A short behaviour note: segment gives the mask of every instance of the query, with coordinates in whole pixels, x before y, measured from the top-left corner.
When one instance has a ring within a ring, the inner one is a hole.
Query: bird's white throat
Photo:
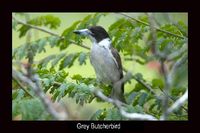
[[[106,38],[104,39],[97,44],[97,42],[93,42],[94,45],[97,45],[101,47],[106,47],[104,48],[109,49],[111,44],[111,42],[110,38]]]

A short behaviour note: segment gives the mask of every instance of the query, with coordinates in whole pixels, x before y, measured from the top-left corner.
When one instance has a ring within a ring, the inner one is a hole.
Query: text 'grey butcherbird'
[[[93,26],[86,29],[76,30],[73,32],[80,35],[84,35],[89,37],[93,44],[92,45],[90,53],[90,61],[92,65],[94,68],[96,75],[98,81],[112,86],[111,98],[120,100],[121,102],[126,103],[125,101],[124,94],[124,83],[120,81],[123,77],[123,73],[120,55],[119,54],[117,50],[113,48],[110,37],[104,28],[100,26]]]

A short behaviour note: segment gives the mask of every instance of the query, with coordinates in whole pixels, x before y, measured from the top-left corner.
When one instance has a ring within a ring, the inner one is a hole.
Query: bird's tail
[[[126,101],[124,95],[124,83],[120,82],[115,82],[117,83],[114,83],[111,94],[111,98],[119,100],[124,103],[126,103]]]

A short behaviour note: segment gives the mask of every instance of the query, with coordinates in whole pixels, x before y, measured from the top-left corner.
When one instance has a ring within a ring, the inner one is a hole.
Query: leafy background
[[[89,60],[89,50],[80,46],[83,44],[90,48],[91,42],[86,38],[80,37],[73,34],[73,30],[85,28],[92,25],[101,25],[107,30],[113,42],[113,46],[119,51],[122,58],[123,66],[133,74],[138,79],[150,85],[158,96],[162,97],[165,81],[162,73],[160,69],[160,58],[154,56],[151,50],[151,44],[152,38],[149,26],[143,24],[132,20],[122,15],[115,13],[13,13],[13,16],[29,24],[47,29],[49,29],[58,36],[49,34],[36,29],[32,29],[25,25],[19,23],[13,19],[13,28],[12,32],[13,36],[13,68],[22,73],[27,73],[25,68],[28,66],[28,56],[30,52],[34,57],[34,61],[32,67],[39,76],[43,90],[47,95],[55,104],[61,104],[69,110],[71,120],[127,120],[119,114],[119,110],[112,105],[97,98],[89,91],[91,85],[96,86],[100,86],[96,83],[95,74]],[[161,32],[157,32],[156,44],[159,52],[165,55],[170,55],[183,48],[185,43],[187,43],[187,26],[188,20],[187,13],[154,13],[155,22],[157,27],[186,38],[180,38]],[[28,86],[23,87],[19,85],[17,80],[13,78],[13,83],[12,94],[13,98],[12,103],[12,114],[13,120],[49,120],[54,119],[50,116],[38,98]],[[129,106],[125,107],[127,112],[134,112],[151,114],[159,119],[162,113],[162,100],[156,98],[145,87],[132,78],[125,86],[125,96]],[[187,61],[173,74],[173,82],[169,93],[172,100],[168,101],[170,105],[184,93],[188,86],[187,71]],[[187,111],[181,108],[169,116],[169,120],[187,120]],[[144,13],[126,13],[130,16],[148,24],[148,16]],[[171,61],[167,62],[167,66],[170,68],[170,64],[174,63],[187,54],[187,49]],[[110,92],[110,88],[105,85],[101,85],[102,90],[107,97]],[[29,31],[32,39],[27,41]],[[183,107],[187,109],[187,102]]]

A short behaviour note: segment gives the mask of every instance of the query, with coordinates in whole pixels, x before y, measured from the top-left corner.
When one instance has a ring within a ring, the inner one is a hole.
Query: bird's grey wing
[[[111,50],[111,52],[113,56],[114,61],[116,64],[120,72],[120,77],[122,78],[123,77],[122,66],[121,59],[119,54],[117,50],[112,47],[110,48]]]
[[[116,98],[121,101],[125,103],[126,103],[123,93],[124,93],[124,82],[123,82],[120,80],[117,82],[115,82],[112,90],[111,97]],[[118,65],[118,69],[120,73],[120,79],[122,79],[123,77],[123,72],[121,60],[120,56],[117,50],[111,47],[112,54],[114,58]]]

